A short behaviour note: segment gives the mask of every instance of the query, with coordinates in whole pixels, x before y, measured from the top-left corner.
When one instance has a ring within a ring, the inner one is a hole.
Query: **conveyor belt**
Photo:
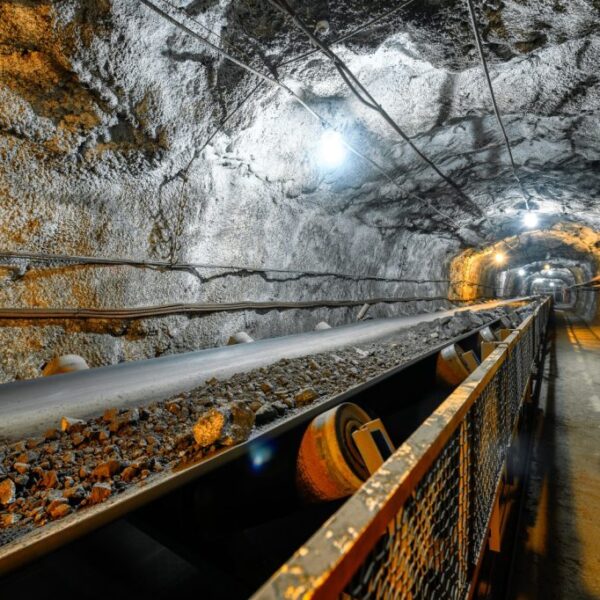
[[[325,330],[262,340],[253,343],[222,347],[140,361],[136,361],[33,380],[13,382],[0,386],[0,439],[13,439],[41,432],[55,424],[64,415],[77,418],[87,418],[100,414],[108,407],[140,406],[193,388],[214,377],[223,378],[273,363],[282,358],[293,358],[328,351],[345,346],[369,343],[420,323],[451,316],[464,310],[490,309],[524,300],[491,302],[453,310],[410,316],[373,320]]]
[[[169,471],[157,474],[100,504],[86,509],[35,530],[0,548],[0,574],[10,571],[84,534],[164,495],[248,453],[253,446],[266,440],[274,439],[310,421],[313,417],[330,407],[359,395],[427,358],[435,355],[444,346],[448,344],[448,340],[418,358],[391,369],[365,383],[349,389],[344,393],[327,399],[257,432],[246,442],[176,471]],[[339,329],[263,341],[266,353],[251,353],[252,348],[260,347],[260,342],[210,351],[217,355],[211,363],[213,370],[205,370],[203,376],[215,374],[214,366],[223,362],[218,360],[225,350],[237,358],[246,358],[228,369],[247,370],[256,366],[256,360],[267,360],[271,362],[283,356],[275,352],[287,340],[296,341],[300,338],[312,340],[311,350],[296,348],[294,356],[330,349],[330,344],[344,340],[348,343],[349,334],[353,344],[371,341],[375,331],[380,335],[393,333],[387,323],[374,321],[344,328],[345,332],[340,338]],[[395,329],[406,327],[420,321],[414,318],[391,319],[395,322]],[[81,375],[88,375],[92,372],[52,377],[41,383],[67,381]],[[428,321],[447,315],[446,313],[436,313],[426,316]],[[96,369],[107,373],[104,380],[108,382],[109,374],[119,368]],[[476,329],[456,339],[458,340],[471,336]],[[50,402],[48,406],[55,410],[61,405]],[[482,305],[486,310],[501,303]],[[155,366],[159,361],[143,361]],[[161,359],[170,363],[172,369],[173,362],[166,359]],[[286,356],[291,356],[287,345]],[[1,388],[16,386],[11,384]],[[38,380],[27,383],[35,384]]]

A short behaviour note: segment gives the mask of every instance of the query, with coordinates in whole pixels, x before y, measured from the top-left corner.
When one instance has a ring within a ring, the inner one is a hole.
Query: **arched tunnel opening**
[[[141,597],[274,598],[535,598],[600,598],[600,485],[599,458],[600,256],[600,79],[600,5],[597,0],[306,0],[0,0],[0,387],[0,598],[46,594],[50,579],[65,593],[85,598]]]
[[[584,284],[594,281],[597,271],[597,236],[591,228],[557,222],[543,230],[529,230],[507,237],[481,249],[467,249],[453,259],[450,268],[450,289],[455,298],[465,301],[483,297],[514,297],[540,293],[552,295],[558,304],[564,304],[586,319],[593,320],[597,311],[597,298]]]

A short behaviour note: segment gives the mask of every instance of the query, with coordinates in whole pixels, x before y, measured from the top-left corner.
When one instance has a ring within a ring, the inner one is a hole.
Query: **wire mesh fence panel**
[[[505,389],[504,396],[508,412],[509,410],[508,419],[512,424],[517,413],[524,387],[522,383],[524,371],[522,361],[520,348],[515,346],[509,354],[503,366],[506,370]]]
[[[514,427],[533,365],[536,347],[541,343],[544,328],[540,325],[546,314],[541,313],[536,320],[537,328],[532,322],[509,351],[505,360],[474,402],[457,429],[389,526],[386,532],[364,562],[342,595],[346,599],[401,599],[412,600],[464,598],[469,588],[471,575],[488,536],[489,523],[495,500],[497,487],[506,461]]]
[[[509,431],[508,413],[509,397],[506,391],[511,388],[507,378],[512,366],[505,362],[467,414],[467,419],[470,423],[470,450],[472,455],[470,484],[471,506],[470,514],[471,528],[471,555],[475,561],[487,536],[487,530],[500,472],[504,462]]]
[[[386,598],[404,598],[412,600],[433,598],[446,599],[457,599],[463,597],[468,585],[468,527],[465,495],[467,471],[463,462],[467,459],[465,427],[459,427],[438,457],[435,464],[421,481],[388,527],[386,532],[348,586],[343,597],[367,599]]]
[[[465,384],[459,387],[343,508],[338,520],[332,519],[296,556],[297,562],[291,561],[280,570],[281,580],[274,576],[272,589],[287,589],[285,597],[310,597],[315,590],[321,590],[320,598],[340,597],[346,600],[396,599],[401,600],[459,600],[469,595],[480,557],[489,537],[490,525],[500,481],[515,453],[509,453],[534,364],[544,340],[549,307],[547,302],[525,323],[499,346]]]

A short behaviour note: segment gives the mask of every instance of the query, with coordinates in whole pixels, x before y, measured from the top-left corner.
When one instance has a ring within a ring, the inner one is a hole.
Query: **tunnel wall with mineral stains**
[[[384,23],[333,47],[404,130],[464,190],[467,200],[442,181],[377,115],[364,107],[350,92],[329,61],[318,53],[285,65],[279,64],[314,48],[302,33],[266,2],[179,2],[204,26],[220,34],[229,50],[265,73],[274,72],[396,180],[394,185],[368,163],[351,154],[340,168],[326,169],[317,159],[322,126],[283,92],[262,84],[234,114],[230,115],[258,82],[134,0],[123,2],[81,0],[0,2],[0,215],[2,250],[173,261],[328,272],[353,276],[250,273],[233,269],[199,269],[195,272],[37,263],[21,259],[1,259],[0,302],[4,307],[120,307],[182,302],[367,298],[391,296],[428,299],[373,306],[370,316],[385,316],[447,307],[456,290],[448,284],[451,260],[469,247],[484,248],[518,233],[524,200],[513,178],[491,109],[463,2],[426,1],[385,19]],[[494,2],[483,0],[478,14],[500,105],[525,190],[547,229],[559,222],[597,228],[598,173],[597,118],[599,91],[596,68],[600,54],[598,2],[552,3],[541,0]],[[1,322],[0,341],[7,350],[0,363],[0,381],[37,376],[41,364],[56,353],[81,353],[92,366],[224,344],[231,333],[244,329],[257,338],[308,330],[323,319],[334,325],[355,320],[358,308],[258,312],[249,311],[198,317],[177,316],[133,322]],[[310,25],[325,16],[330,22],[329,42],[397,5],[386,0],[374,2],[303,2],[302,16]],[[470,289],[458,298],[472,300],[489,294],[472,283],[496,286],[492,271],[477,269],[461,278]]]

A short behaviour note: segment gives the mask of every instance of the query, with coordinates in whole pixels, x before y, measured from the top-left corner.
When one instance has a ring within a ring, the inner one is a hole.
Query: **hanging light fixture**
[[[523,218],[523,225],[527,228],[531,229],[537,226],[539,221],[537,214],[533,212],[529,211],[527,212],[526,212]]]
[[[318,155],[321,164],[322,164],[327,168],[337,168],[345,161],[347,154],[347,149],[340,133],[331,129],[325,131],[322,135],[319,142]]]

